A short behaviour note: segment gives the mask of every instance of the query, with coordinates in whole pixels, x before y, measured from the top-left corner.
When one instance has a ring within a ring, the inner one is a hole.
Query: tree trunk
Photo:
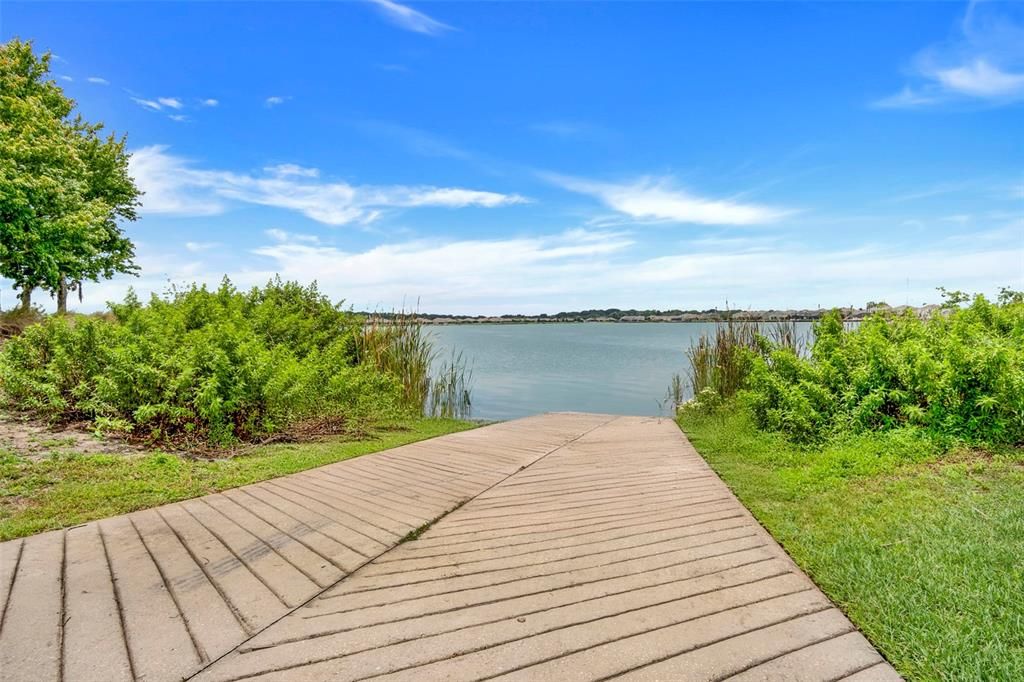
[[[32,288],[27,286],[21,290],[19,298],[20,298],[20,311],[26,313],[31,309],[31,300]]]
[[[62,315],[67,313],[67,303],[68,285],[66,276],[62,275],[61,274],[57,292],[57,314]]]

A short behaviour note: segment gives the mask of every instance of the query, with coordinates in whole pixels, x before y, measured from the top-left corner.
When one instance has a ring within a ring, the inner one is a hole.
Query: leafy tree
[[[970,301],[971,297],[969,294],[960,290],[949,290],[941,286],[936,288],[944,299],[942,306],[944,308],[955,308],[966,302]]]
[[[31,43],[15,39],[0,46],[0,276],[9,278],[20,292],[22,309],[29,309],[33,289],[42,288],[57,296],[58,312],[65,312],[68,291],[81,289],[82,281],[111,277],[118,272],[135,273],[134,246],[119,227],[118,219],[134,221],[140,193],[129,175],[125,138],[101,137],[102,124],[91,124],[72,114],[76,104],[49,77],[50,55],[34,56]]]
[[[1019,304],[1024,302],[1024,291],[1017,291],[1005,286],[1000,288],[1000,291],[998,295],[998,302],[1002,305]]]

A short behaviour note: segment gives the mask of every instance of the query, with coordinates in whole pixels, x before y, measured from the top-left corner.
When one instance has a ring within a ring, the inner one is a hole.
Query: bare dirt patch
[[[88,431],[84,425],[72,424],[55,427],[23,417],[0,412],[0,451],[8,451],[32,460],[39,460],[54,452],[74,452],[88,454],[131,454],[139,452],[139,448],[123,441],[99,437]]]

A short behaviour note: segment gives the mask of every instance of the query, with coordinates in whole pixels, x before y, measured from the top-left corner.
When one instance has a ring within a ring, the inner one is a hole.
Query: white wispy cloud
[[[490,298],[489,306],[504,303],[513,290],[520,301],[539,295],[549,295],[565,287],[566,280],[594,284],[589,274],[598,275],[608,267],[608,258],[632,246],[632,239],[620,234],[574,230],[561,234],[489,240],[471,239],[448,241],[423,240],[377,246],[362,252],[346,251],[333,246],[303,243],[273,234],[276,243],[256,248],[254,253],[267,259],[271,270],[287,278],[304,271],[303,279],[317,278],[328,290],[347,289],[345,296],[350,300],[396,304],[409,297],[426,297],[440,306],[456,307]]]
[[[1012,73],[1005,71],[983,59],[979,58],[967,64],[947,69],[940,69],[935,72],[935,77],[943,86],[949,90],[971,96],[985,98],[997,98],[1024,94],[1024,72]]]
[[[276,165],[264,167],[264,171],[276,176],[281,177],[295,176],[299,177],[314,178],[318,177],[320,173],[320,169],[300,166],[296,164],[285,163]]]
[[[109,85],[109,81],[101,77],[91,76],[86,79],[89,83],[101,85]]]
[[[206,172],[193,169],[185,159],[166,153],[166,146],[155,145],[141,148],[132,152],[129,162],[129,172],[144,193],[142,200],[143,212],[192,216],[204,216],[220,214],[226,210],[226,202],[214,192],[208,191],[213,180]]]
[[[197,253],[212,250],[223,245],[219,242],[201,242],[189,241],[184,244],[186,250],[190,252]]]
[[[505,205],[529,203],[527,199],[519,195],[512,195],[495,192],[453,188],[419,187],[393,187],[382,190],[370,191],[368,195],[377,199],[381,205],[391,205],[408,207],[429,206],[440,206],[456,208],[479,206],[491,208]]]
[[[789,209],[759,204],[739,202],[727,199],[712,199],[698,196],[684,189],[676,187],[670,178],[658,178],[644,177],[627,183],[609,183],[545,173],[542,177],[567,190],[593,196],[609,208],[634,219],[710,225],[750,225],[774,222],[791,213]]]
[[[971,2],[959,24],[956,36],[951,40],[928,47],[915,56],[909,69],[911,81],[895,94],[876,100],[873,105],[879,108],[918,108],[960,101],[979,101],[991,104],[1008,104],[1024,99],[1024,12],[1012,3],[985,3]]]
[[[180,112],[187,108],[185,102],[182,98],[165,96],[151,99],[139,96],[135,93],[129,90],[128,93],[133,101],[141,107],[154,111],[159,111],[170,110]],[[211,108],[219,105],[219,101],[215,99],[209,98],[197,100],[197,106],[203,108]],[[189,119],[184,115],[179,113],[177,114],[169,114],[169,119],[177,121],[184,121]]]
[[[276,228],[271,228],[264,231],[264,234],[276,242],[283,243],[294,242],[319,243],[319,237],[312,235],[295,233]]]
[[[682,243],[664,255],[638,259],[632,236],[618,232],[574,230],[563,233],[500,239],[417,240],[353,251],[326,244],[302,242],[285,234],[272,236],[273,242],[253,250],[267,262],[250,273],[257,282],[276,272],[289,279],[316,280],[327,293],[360,306],[389,308],[417,298],[424,311],[467,313],[545,312],[584,307],[706,307],[723,304],[725,297],[740,307],[808,307],[859,304],[871,299],[904,300],[909,277],[912,304],[936,300],[935,287],[944,285],[971,291],[992,291],[997,285],[1024,285],[1019,251],[1009,250],[1014,234],[994,234],[991,239],[934,240],[925,248],[909,249],[899,245],[832,248],[768,240],[730,244]]]
[[[58,75],[58,79],[68,82],[73,82],[73,77],[65,75]]]
[[[148,99],[132,95],[131,99],[144,108],[154,111],[162,111],[166,108],[176,110],[180,110],[184,108],[184,104],[180,99],[172,97],[158,97],[156,100]]]
[[[598,307],[708,308],[728,301],[735,308],[804,308],[856,304],[878,299],[916,304],[937,301],[936,286],[994,294],[999,286],[1024,287],[1020,245],[1024,221],[1017,221],[986,232],[968,230],[945,239],[928,239],[912,248],[903,243],[832,247],[770,238],[708,241],[704,236],[663,248],[658,256],[645,256],[644,246],[626,233],[596,230],[576,230],[520,237],[413,240],[354,250],[320,242],[315,236],[274,229],[263,232],[267,241],[241,253],[232,248],[233,265],[212,267],[196,257],[206,250],[187,250],[190,258],[182,261],[159,246],[138,242],[142,278],[120,277],[86,287],[86,309],[100,309],[107,300],[121,300],[130,286],[143,297],[166,290],[168,283],[200,282],[215,286],[226,272],[240,288],[264,283],[275,274],[305,283],[315,279],[326,294],[361,308],[391,309],[418,299],[421,311],[476,314],[531,313]],[[219,259],[227,249],[208,250]]]
[[[453,30],[452,27],[408,6],[400,4],[391,0],[367,0],[373,4],[388,21],[397,26],[406,30],[428,35],[439,35],[447,31]]]
[[[161,111],[164,107],[157,101],[151,100],[133,96],[130,98],[144,108],[156,111]]]
[[[273,96],[265,98],[264,103],[266,107],[271,108],[282,104],[291,97]]]
[[[158,97],[157,102],[162,106],[174,109],[181,109],[185,106],[180,99],[173,97]]]
[[[330,225],[365,224],[376,220],[384,210],[396,208],[431,207],[463,208],[472,206],[489,208],[524,203],[528,200],[520,195],[454,187],[353,185],[342,181],[321,181],[317,170],[290,164],[270,166],[260,175],[196,168],[186,159],[170,154],[166,146],[154,145],[134,151],[130,163],[130,171],[145,194],[142,199],[143,212],[189,215],[207,215],[223,212],[231,201],[276,207],[296,211],[318,222]]]
[[[970,245],[935,241],[920,250],[898,245],[888,246],[868,245],[852,248],[818,248],[789,244],[747,251],[724,250],[663,256],[642,262],[626,274],[624,288],[634,288],[644,283],[653,288],[706,293],[718,290],[741,306],[764,307],[778,306],[803,307],[846,305],[863,302],[877,296],[890,300],[903,300],[907,279],[911,282],[911,304],[936,300],[935,287],[952,285],[971,291],[991,291],[997,283],[1021,283],[1020,255],[1005,248],[1007,243]]]
[[[939,103],[943,99],[936,94],[925,94],[908,86],[904,86],[898,93],[878,99],[871,104],[876,108],[893,109],[912,108],[925,106]]]

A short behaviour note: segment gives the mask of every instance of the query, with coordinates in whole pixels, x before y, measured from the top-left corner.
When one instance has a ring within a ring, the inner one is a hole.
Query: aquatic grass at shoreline
[[[453,352],[451,358],[438,365],[437,350],[430,335],[424,332],[423,323],[416,312],[402,310],[383,315],[376,314],[368,316],[357,339],[357,353],[360,360],[397,377],[402,384],[403,402],[407,408],[419,414],[436,417],[464,419],[470,417],[472,372],[461,352]]]

